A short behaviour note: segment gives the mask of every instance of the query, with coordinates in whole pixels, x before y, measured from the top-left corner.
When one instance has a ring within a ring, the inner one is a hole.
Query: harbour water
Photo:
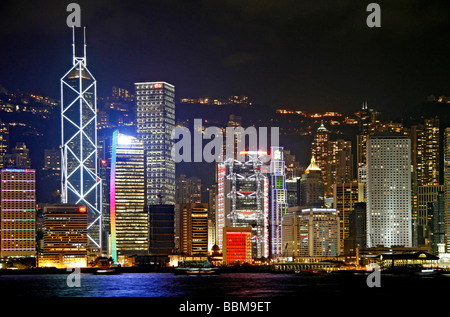
[[[68,274],[50,274],[4,275],[0,276],[0,298],[19,297],[32,298],[42,300],[68,298],[107,298],[111,303],[111,298],[141,298],[141,304],[164,305],[168,309],[177,310],[179,305],[187,299],[198,301],[211,300],[215,301],[232,300],[239,301],[245,299],[270,301],[278,305],[278,309],[286,309],[286,305],[299,304],[342,303],[384,303],[387,299],[406,302],[408,298],[414,302],[414,298],[426,296],[437,300],[440,294],[445,295],[450,287],[450,275],[430,276],[418,276],[380,273],[380,287],[368,287],[367,282],[367,274],[329,274],[305,276],[288,273],[225,273],[218,275],[197,276],[183,275],[176,275],[172,273],[124,273],[116,275],[97,275],[86,273],[80,273],[79,286],[69,287],[67,282]],[[322,309],[332,308],[325,305]]]

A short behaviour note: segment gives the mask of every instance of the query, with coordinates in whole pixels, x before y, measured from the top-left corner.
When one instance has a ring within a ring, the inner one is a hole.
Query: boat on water
[[[93,273],[96,275],[110,275],[119,274],[120,272],[119,273],[118,269],[111,267],[107,267],[103,268],[99,268]]]
[[[174,269],[175,274],[184,275],[209,275],[220,274],[220,268],[216,267],[179,267]]]

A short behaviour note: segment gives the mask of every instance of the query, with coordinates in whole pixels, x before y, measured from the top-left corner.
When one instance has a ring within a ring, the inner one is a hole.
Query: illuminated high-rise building
[[[270,226],[271,230],[270,235],[271,247],[270,253],[272,257],[279,257],[283,255],[282,234],[282,217],[288,211],[286,179],[285,170],[285,164],[283,156],[283,148],[279,147],[271,147],[271,159],[270,163],[271,169],[271,216],[270,214],[271,224]]]
[[[29,153],[29,149],[24,142],[17,142],[14,148],[12,149],[10,154],[4,155],[3,160],[3,164],[5,168],[28,169],[31,167],[31,162]]]
[[[354,208],[355,203],[357,203],[359,199],[359,190],[358,181],[353,182],[334,184],[333,204],[333,208],[337,210],[339,216],[340,226],[340,254],[344,254],[344,244],[350,233],[350,213]]]
[[[434,185],[439,185],[440,183],[439,177],[440,167],[440,147],[439,118],[425,119],[423,124],[416,125],[411,128],[412,152],[412,159],[413,169],[416,174],[416,178],[417,186]]]
[[[341,139],[337,139],[339,140],[329,142],[329,151],[328,160],[326,168],[326,180],[327,187],[325,190],[328,196],[332,196],[333,190],[333,185],[341,183],[349,183],[353,181],[353,166],[352,145],[351,141]]]
[[[36,205],[35,170],[27,169],[4,169],[0,171],[1,191],[0,205],[1,213],[1,246],[0,253],[2,257],[28,257],[35,256],[36,250]]]
[[[309,165],[305,172],[302,176],[299,181],[299,206],[309,206],[322,207],[324,204],[324,186],[323,181],[322,172],[320,168],[316,163],[315,157],[313,156]]]
[[[446,252],[450,252],[450,127],[447,127],[444,132],[444,193],[445,199],[444,197],[445,204],[444,202],[445,208],[445,224],[446,246]]]
[[[367,107],[367,102],[362,104],[362,109],[355,114],[358,118],[359,128],[358,136],[357,134],[356,159],[357,167],[366,166],[367,142],[369,136],[376,132],[379,127],[380,123],[378,118],[379,112],[375,111]]]
[[[252,254],[253,247],[252,238],[253,236],[251,227],[224,227],[223,230],[223,259],[224,263],[228,264],[239,263],[251,263],[254,257]]]
[[[87,257],[89,242],[87,235],[88,218],[87,211],[87,207],[69,204],[56,204],[58,205],[46,206],[44,209],[44,254],[38,256],[38,267],[55,267],[59,268],[76,267],[86,267],[88,262]]]
[[[205,255],[209,252],[208,245],[208,204],[204,203],[186,203],[180,205],[180,253],[184,255]]]
[[[336,209],[328,208],[308,208],[298,206],[289,208],[289,212],[283,216],[283,243],[285,247],[285,256],[297,258],[302,258],[301,262],[311,257],[322,258],[320,259],[335,257],[339,255],[340,236],[339,233],[339,216]]]
[[[409,138],[401,134],[387,133],[376,133],[369,138],[367,145],[367,246],[370,247],[382,246],[386,247],[397,246],[412,247],[411,190],[411,143]]]
[[[422,186],[417,186],[417,208],[413,211],[412,216],[414,221],[413,224],[415,243],[417,246],[426,245],[430,244],[430,234],[429,221],[430,217],[429,212],[429,204],[432,204],[437,201],[439,195],[444,189],[444,185],[426,185]]]
[[[221,250],[224,246],[224,227],[252,227],[252,258],[267,258],[269,255],[269,179],[265,174],[263,170],[265,164],[263,158],[268,154],[257,151],[246,151],[244,160],[241,161],[230,158],[218,164],[217,179],[216,216],[217,244]]]
[[[9,139],[9,124],[1,122],[1,119],[0,121],[0,169],[4,168],[3,161],[4,156],[8,153]]]
[[[110,191],[110,212],[111,234],[111,251],[114,262],[117,263],[120,256],[137,255],[148,255],[149,231],[148,215],[145,201],[145,157],[143,144],[136,138],[126,135],[120,133],[116,130],[113,134],[112,147]]]
[[[91,249],[100,251],[102,243],[101,180],[98,173],[97,144],[97,82],[87,67],[85,32],[84,36],[84,44],[83,57],[77,57],[75,43],[75,28],[73,28],[73,51],[72,58],[73,66],[61,79],[61,141],[62,145],[61,162],[61,174],[62,182],[61,199],[63,203],[82,205],[88,207],[88,237],[91,243]]]
[[[202,187],[201,179],[197,177],[187,177],[183,174],[178,178],[176,180],[176,197],[175,201],[177,204],[200,203],[202,199],[201,195]]]
[[[315,134],[313,140],[311,149],[311,153],[315,160],[315,162],[322,172],[321,176],[323,179],[325,190],[327,187],[327,172],[326,174],[329,158],[329,147],[330,137],[329,132],[326,128],[322,122]]]
[[[146,168],[147,196],[148,204],[175,204],[175,162],[171,154],[174,141],[171,137],[172,130],[175,128],[175,87],[169,83],[163,82],[143,82],[139,83],[135,83],[137,116],[137,128],[138,138],[143,142],[146,156]]]

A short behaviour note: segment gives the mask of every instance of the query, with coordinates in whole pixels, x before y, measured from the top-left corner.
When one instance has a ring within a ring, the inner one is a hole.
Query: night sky
[[[377,110],[386,111],[404,108],[422,102],[429,94],[449,94],[450,70],[450,50],[450,1],[377,1],[381,7],[381,28],[369,28],[366,24],[368,1],[332,0],[328,1],[232,0],[177,1],[21,1],[2,1],[0,5],[0,36],[1,40],[0,83],[10,89],[20,89],[59,98],[60,77],[71,67],[71,30],[66,24],[67,4],[75,2],[81,5],[81,24],[87,28],[87,65],[98,81],[99,95],[109,95],[113,84],[132,89],[134,82],[163,80],[175,84],[177,97],[225,97],[232,94],[247,94],[258,105],[276,106],[289,105],[308,111],[336,110],[341,111],[357,111],[364,100]]]

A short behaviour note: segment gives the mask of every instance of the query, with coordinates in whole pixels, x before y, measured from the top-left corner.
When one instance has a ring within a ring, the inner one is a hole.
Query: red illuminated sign
[[[79,212],[82,213],[86,213],[87,211],[87,207],[85,206],[80,206],[79,208]]]
[[[158,83],[156,83],[155,85],[154,83],[154,88],[157,89],[162,88],[162,84]]]

